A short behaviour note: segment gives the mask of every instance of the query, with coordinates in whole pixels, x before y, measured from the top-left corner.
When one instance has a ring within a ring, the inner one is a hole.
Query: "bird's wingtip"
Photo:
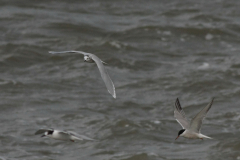
[[[35,135],[41,134],[41,130],[40,132],[41,129],[37,130],[34,134]]]
[[[54,51],[48,51],[48,53],[52,54],[56,54],[55,53]]]
[[[108,91],[113,97],[114,98],[116,99],[116,94],[115,89],[114,87],[113,91],[108,89]]]
[[[175,103],[176,106],[179,106],[180,104],[179,98],[177,96]]]
[[[90,138],[86,140],[94,141],[98,141],[98,140]]]

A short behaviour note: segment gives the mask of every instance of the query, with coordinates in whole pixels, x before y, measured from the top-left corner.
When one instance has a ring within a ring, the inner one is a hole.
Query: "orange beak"
[[[175,139],[176,141],[179,137],[179,136]]]

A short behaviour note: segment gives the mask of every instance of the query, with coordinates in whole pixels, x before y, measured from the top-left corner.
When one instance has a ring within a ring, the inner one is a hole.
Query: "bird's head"
[[[182,135],[185,131],[185,129],[181,129],[178,133],[178,135],[176,139],[174,140],[177,140],[181,135],[182,137]]]
[[[91,58],[87,55],[85,55],[84,58],[84,62],[90,62],[91,60]]]
[[[52,135],[54,131],[47,131],[43,134],[45,135],[40,136],[42,137],[49,136],[47,135]]]

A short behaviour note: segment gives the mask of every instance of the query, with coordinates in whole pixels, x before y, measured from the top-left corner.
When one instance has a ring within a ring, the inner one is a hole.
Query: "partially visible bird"
[[[115,86],[114,85],[103,64],[108,64],[104,62],[99,58],[95,55],[93,54],[80,51],[63,51],[57,52],[53,51],[49,51],[49,53],[53,54],[68,53],[76,53],[84,55],[84,61],[90,63],[94,63],[94,61],[97,65],[100,72],[102,78],[106,86],[109,93],[115,98],[116,98]]]
[[[92,141],[95,139],[92,139],[86,136],[77,134],[77,133],[70,131],[65,131],[57,130],[50,128],[52,129],[40,129],[34,133],[36,134],[34,135],[40,134],[44,134],[40,137],[48,137],[54,139],[66,141],[71,141],[73,142],[77,140],[88,140]]]
[[[211,102],[196,115],[191,121],[191,123],[189,123],[181,106],[178,98],[177,97],[175,104],[174,116],[179,124],[181,125],[183,129],[182,129],[178,132],[178,136],[175,140],[179,138],[181,136],[186,138],[195,139],[201,139],[205,138],[212,139],[212,138],[202,134],[200,132],[203,119],[204,118],[205,118],[207,113],[210,109],[212,105],[214,98],[212,98]]]

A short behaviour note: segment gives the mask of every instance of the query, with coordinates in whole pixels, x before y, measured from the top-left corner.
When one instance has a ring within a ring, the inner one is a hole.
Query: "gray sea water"
[[[240,20],[240,1],[228,0],[211,0],[194,1],[188,0],[174,1],[164,0],[160,1],[126,0],[121,1],[113,0],[43,0],[39,1],[29,0],[0,0],[0,126],[0,159],[5,160],[161,160],[240,160]],[[194,117],[214,96],[215,100],[204,122],[201,130],[203,134],[215,138],[212,140],[192,140],[181,138],[175,141],[177,134],[181,127],[173,117],[174,103],[178,96],[188,118]],[[108,64],[106,68],[116,87],[117,100],[108,93],[95,64],[83,63],[83,55],[71,54],[52,55],[47,52],[53,51],[74,50],[79,50],[95,54]],[[98,140],[93,142],[88,141],[73,143],[44,138],[34,134],[37,129],[49,127],[66,130],[71,130]]]

